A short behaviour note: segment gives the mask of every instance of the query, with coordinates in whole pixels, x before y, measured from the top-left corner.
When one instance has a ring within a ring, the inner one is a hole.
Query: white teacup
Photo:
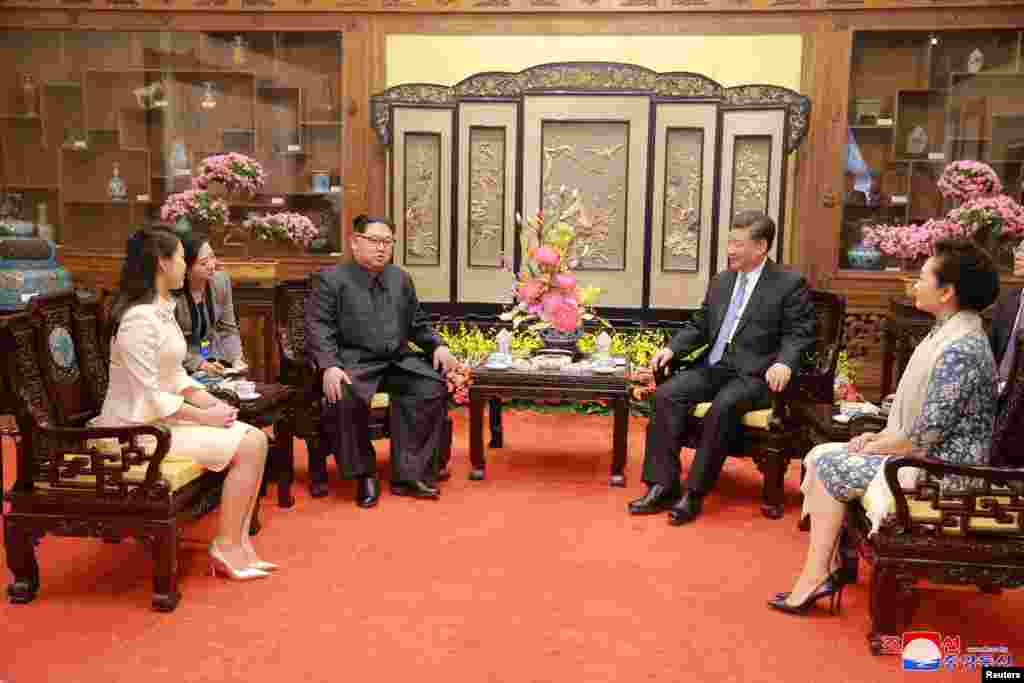
[[[235,385],[236,394],[241,398],[250,398],[255,396],[255,383],[251,381],[238,381]]]

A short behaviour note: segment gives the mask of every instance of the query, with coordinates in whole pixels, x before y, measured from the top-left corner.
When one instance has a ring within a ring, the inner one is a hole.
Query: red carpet
[[[468,482],[467,417],[457,413],[453,475],[438,503],[384,496],[377,510],[358,510],[351,502],[352,484],[332,481],[332,497],[314,500],[306,492],[304,451],[300,453],[296,508],[281,511],[268,496],[262,511],[265,529],[256,543],[267,559],[284,564],[284,570],[262,582],[236,583],[209,577],[205,545],[187,543],[181,553],[183,601],[172,615],[149,610],[151,577],[149,557],[135,541],[108,546],[97,541],[46,537],[39,548],[43,589],[34,604],[0,606],[0,680],[4,683],[146,681],[364,681],[513,682],[672,681],[878,681],[902,676],[899,657],[870,657],[864,640],[868,625],[867,571],[844,597],[842,616],[830,618],[822,608],[802,619],[768,611],[764,600],[789,587],[802,562],[807,537],[796,529],[798,466],[790,466],[787,515],[777,522],[760,517],[760,475],[750,462],[730,459],[719,487],[696,525],[670,528],[664,517],[630,518],[624,510],[628,500],[640,494],[644,419],[631,420],[628,488],[608,488],[612,418],[507,412],[505,449],[489,452],[488,481]],[[1005,645],[1024,661],[1023,590],[990,597],[976,590],[925,589],[914,625],[960,636],[964,645]],[[187,539],[209,539],[214,527],[212,517],[185,529]],[[920,675],[929,680],[979,680],[976,673]],[[13,480],[13,454],[6,444],[6,482]],[[387,444],[377,443],[383,467]]]

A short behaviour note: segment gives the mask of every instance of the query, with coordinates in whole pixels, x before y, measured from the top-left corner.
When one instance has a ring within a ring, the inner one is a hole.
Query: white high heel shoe
[[[282,567],[278,564],[262,560],[257,560],[254,562],[250,562],[248,566],[262,571],[269,572],[276,571]],[[249,545],[245,545],[248,553],[255,554],[254,548]]]
[[[218,549],[216,542],[212,542],[208,551],[211,558],[211,569],[215,577],[220,570],[229,578],[233,580],[251,580],[270,576],[267,572],[260,569],[249,566],[243,569],[239,570],[232,567]]]

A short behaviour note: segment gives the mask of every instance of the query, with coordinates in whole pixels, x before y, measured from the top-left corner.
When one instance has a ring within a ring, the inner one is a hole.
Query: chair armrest
[[[919,458],[903,456],[888,459],[884,466],[884,476],[895,500],[896,508],[895,527],[898,532],[907,532],[910,528],[910,514],[905,492],[898,482],[898,470],[907,467],[922,469],[938,479],[947,475],[959,475],[967,477],[982,479],[989,483],[1010,486],[1020,495],[1018,481],[1024,486],[1024,470],[1020,470],[981,466],[971,466],[948,463],[931,458]]]
[[[83,475],[95,475],[95,492],[98,497],[128,497],[128,486],[136,487],[138,495],[153,499],[164,498],[169,488],[160,476],[160,466],[171,445],[171,434],[169,428],[159,425],[144,425],[119,427],[51,428],[36,425],[35,429],[42,437],[49,456],[48,480],[51,485],[58,485],[62,479],[68,479]],[[119,454],[102,453],[87,445],[88,440],[116,438],[122,448]],[[141,484],[123,481],[120,475],[130,467],[147,463],[146,476]],[[151,436],[157,441],[153,454],[148,454],[136,441],[140,436]],[[110,462],[118,462],[118,467],[107,467]],[[83,461],[82,455],[90,458],[87,466]]]
[[[848,426],[851,437],[870,432],[878,432],[885,428],[887,420],[881,416],[864,414],[856,416],[849,421]]]
[[[211,395],[227,403],[237,409],[242,405],[236,391],[219,386],[206,387],[206,391]]]

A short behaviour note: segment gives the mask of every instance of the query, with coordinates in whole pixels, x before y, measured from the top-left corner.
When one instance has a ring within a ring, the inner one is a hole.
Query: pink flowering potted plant
[[[937,184],[940,191],[947,199],[964,202],[977,198],[1002,194],[1003,187],[1000,179],[990,166],[981,162],[969,160],[951,162],[944,170]]]
[[[920,225],[868,225],[863,230],[863,244],[868,247],[877,247],[881,252],[900,258],[905,268],[931,255],[934,242],[944,238],[972,239],[987,249],[1000,262],[1004,243],[1024,239],[1024,208],[1012,198],[1002,193],[1003,187],[999,178],[987,164],[967,160],[953,162],[947,166],[938,182],[938,186],[944,197],[957,204],[945,217],[932,219]]]
[[[262,166],[259,162],[245,155],[232,152],[205,158],[199,165],[198,174],[193,180],[193,186],[198,189],[219,191],[220,187],[228,194],[240,193],[249,197],[256,195],[266,182],[266,175]]]
[[[308,248],[319,235],[319,231],[308,217],[298,213],[290,212],[282,212],[273,214],[253,215],[243,222],[243,228],[251,237],[249,243],[251,247],[260,244],[289,244],[304,248]]]
[[[160,215],[163,222],[175,225],[175,229],[180,232],[187,232],[194,227],[218,225],[227,223],[229,216],[229,206],[222,200],[212,197],[208,191],[194,188],[168,196],[161,208]]]
[[[512,307],[501,315],[502,320],[511,321],[515,329],[525,323],[530,323],[530,329],[538,332],[548,347],[574,350],[585,321],[596,320],[608,325],[594,314],[592,307],[602,290],[596,287],[585,287],[580,285],[574,272],[587,247],[577,251],[576,224],[580,218],[582,207],[578,190],[569,191],[563,186],[558,192],[547,212],[540,211],[524,220],[518,213],[516,219],[520,227],[523,259],[523,268],[516,280]]]

